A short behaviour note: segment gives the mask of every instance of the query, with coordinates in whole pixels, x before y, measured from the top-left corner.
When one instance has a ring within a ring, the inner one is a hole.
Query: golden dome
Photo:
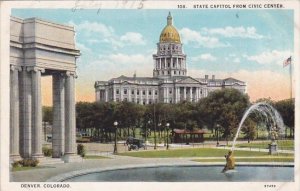
[[[162,31],[160,35],[160,43],[168,42],[181,43],[179,34],[177,30],[173,25],[172,21],[172,17],[169,11],[169,14],[167,18],[167,24],[163,30]]]

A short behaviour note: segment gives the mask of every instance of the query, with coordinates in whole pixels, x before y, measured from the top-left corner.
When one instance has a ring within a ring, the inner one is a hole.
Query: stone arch
[[[75,42],[74,38],[75,32],[73,27],[50,22],[36,18],[22,19],[11,17],[10,24],[10,104],[10,156],[11,162],[23,158],[32,158],[41,160],[45,159],[42,152],[42,109],[41,86],[41,76],[52,75],[53,83],[53,125],[52,132],[53,136],[52,140],[53,158],[62,158],[65,162],[69,162],[81,160],[76,153],[76,132],[75,109],[75,89],[76,67],[76,58],[80,56],[80,52],[75,46]]]

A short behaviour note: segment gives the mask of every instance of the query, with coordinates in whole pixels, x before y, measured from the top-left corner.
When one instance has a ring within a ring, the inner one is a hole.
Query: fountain
[[[256,112],[256,114],[260,114],[265,120],[265,122],[270,124],[270,122],[272,126],[268,129],[270,138],[271,138],[273,144],[276,144],[276,139],[277,141],[278,137],[284,135],[284,131],[285,129],[283,121],[281,116],[276,109],[269,104],[265,102],[259,102],[249,107],[243,116],[241,121],[240,121],[238,129],[236,134],[234,138],[231,150],[234,151],[236,141],[241,129],[244,122],[250,114]]]
[[[283,121],[281,116],[276,109],[269,104],[265,102],[260,102],[253,105],[247,109],[243,116],[241,122],[240,120],[239,126],[233,141],[232,147],[228,154],[229,155],[224,156],[226,157],[226,164],[222,172],[226,172],[227,170],[234,169],[234,161],[232,153],[233,153],[237,139],[244,122],[250,114],[254,113],[261,115],[265,121],[266,124],[271,124],[271,126],[268,130],[269,134],[269,136],[272,142],[269,145],[269,154],[276,154],[277,152],[277,145],[276,140],[277,140],[279,136],[284,135],[284,129],[285,129]]]

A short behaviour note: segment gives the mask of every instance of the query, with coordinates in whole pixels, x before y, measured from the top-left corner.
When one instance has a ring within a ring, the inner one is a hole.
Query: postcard
[[[188,190],[258,190],[269,191],[278,190],[287,191],[300,189],[299,178],[299,120],[299,13],[300,5],[298,1],[150,1],[141,0],[99,1],[12,1],[0,2],[0,27],[1,47],[0,77],[1,133],[1,190]]]

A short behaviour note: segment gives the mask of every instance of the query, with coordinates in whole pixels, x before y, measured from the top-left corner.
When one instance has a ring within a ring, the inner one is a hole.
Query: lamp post
[[[118,122],[116,121],[114,122],[115,130],[115,138],[114,149],[113,153],[116,154],[117,154],[117,130]]]
[[[217,145],[216,145],[218,148],[219,144],[219,124],[217,124]]]
[[[151,121],[149,119],[148,124],[147,123],[146,125],[145,132],[145,145],[144,149],[147,150],[147,133],[148,135],[147,126],[148,125],[149,125],[150,128],[150,125]]]
[[[166,123],[167,131],[167,151],[169,148],[169,128],[170,124],[168,123]]]

